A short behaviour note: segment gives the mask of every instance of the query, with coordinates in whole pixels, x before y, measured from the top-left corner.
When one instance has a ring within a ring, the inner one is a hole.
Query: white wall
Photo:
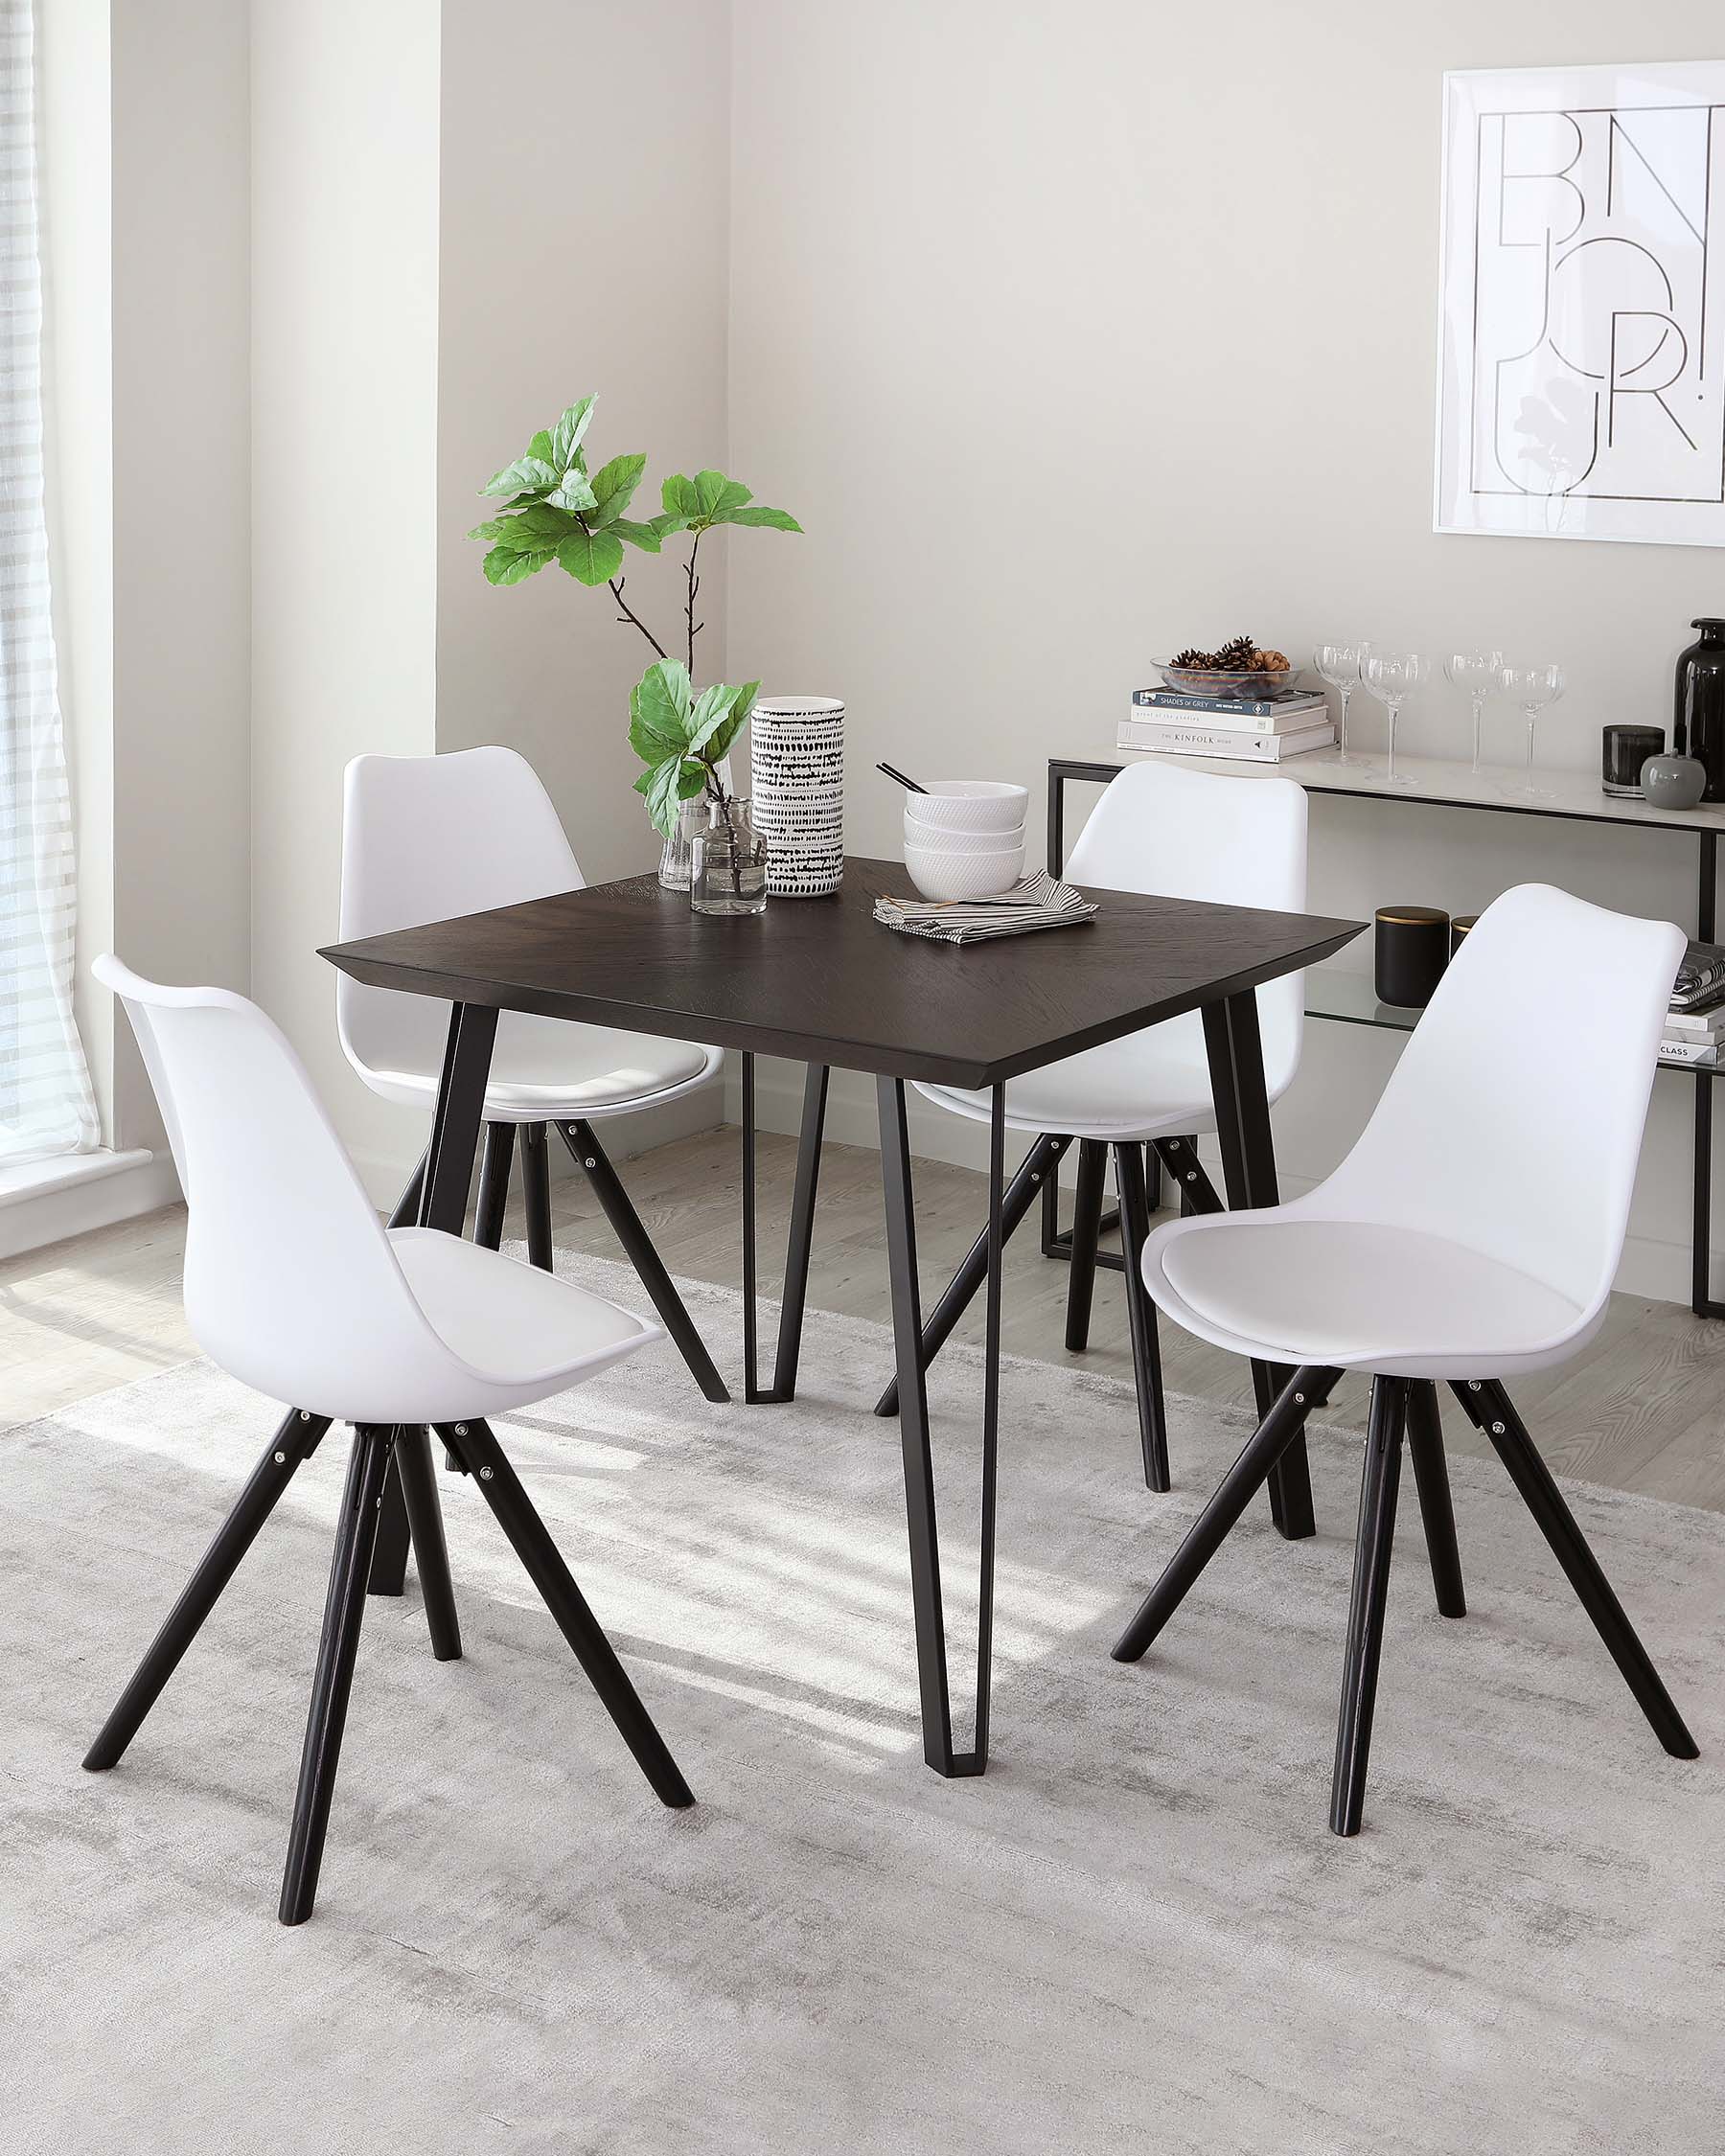
[[[893,851],[900,805],[873,761],[981,771],[1041,787],[1047,754],[1098,746],[1155,653],[1245,630],[1300,654],[1322,634],[1494,644],[1565,664],[1573,691],[1544,723],[1552,759],[1585,768],[1606,721],[1668,717],[1670,665],[1692,615],[1725,604],[1716,551],[1433,536],[1430,532],[1441,73],[1451,67],[1707,56],[1719,36],[1712,0],[1670,0],[1625,31],[1620,11],[1587,0],[1557,16],[1527,0],[1471,0],[1423,12],[1343,0],[1303,11],[1256,0],[1208,11],[1101,0],[1057,9],[984,0],[886,0],[865,11],[736,0],[732,202],[731,435],[736,465],[803,517],[808,540],[734,556],[728,630],[737,665],[848,699],[852,737],[848,838],[854,851]],[[1545,876],[1604,902],[1692,921],[1693,864],[1683,843],[1541,829],[1511,819],[1319,801],[1313,810],[1313,905],[1357,916],[1397,898],[1474,910],[1513,881]],[[1277,1117],[1290,1183],[1324,1173],[1367,1111],[1394,1044],[1351,1028],[1312,1026],[1303,1076]],[[1661,1079],[1624,1280],[1687,1293],[1689,1086]],[[1438,688],[1404,722],[1411,751],[1461,742],[1465,712]],[[920,1127],[926,1145],[962,1141],[951,1120]]]
[[[417,0],[254,0],[251,15],[252,193],[251,220],[252,953],[254,992],[299,1046],[363,1170],[381,1195],[417,1149],[414,1121],[366,1093],[342,1059],[334,1027],[334,973],[315,953],[337,930],[342,768],[356,752],[428,753],[435,732],[439,11]]]
[[[479,572],[484,549],[463,535],[494,509],[476,490],[579,395],[600,393],[589,443],[596,458],[641,450],[650,460],[633,514],[655,514],[664,475],[724,464],[728,189],[728,7],[710,0],[642,0],[625,9],[570,8],[564,0],[520,0],[501,11],[477,0],[444,0],[439,461],[438,747],[448,749],[505,740],[532,761],[557,800],[584,871],[592,882],[639,871],[657,860],[657,841],[630,789],[640,767],[627,746],[628,693],[655,654],[602,589],[588,591],[553,566],[520,586],[494,590]],[[681,655],[684,592],[679,564],[630,550],[627,596],[675,655]],[[705,549],[697,679],[725,679],[723,547]],[[524,124],[524,85],[545,84],[545,123]]]

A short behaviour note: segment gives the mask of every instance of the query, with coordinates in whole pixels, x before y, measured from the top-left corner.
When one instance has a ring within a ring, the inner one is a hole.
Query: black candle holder
[[[1404,1007],[1423,1007],[1429,1000],[1444,972],[1450,953],[1450,917],[1442,909],[1414,906],[1390,906],[1376,910],[1374,929],[1374,988],[1379,1002]]]
[[[1603,727],[1601,735],[1601,787],[1608,796],[1642,798],[1641,770],[1647,759],[1663,753],[1665,746],[1664,729],[1639,724],[1614,724]]]

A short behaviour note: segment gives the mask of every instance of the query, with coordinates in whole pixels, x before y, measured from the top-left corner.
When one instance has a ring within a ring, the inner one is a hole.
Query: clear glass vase
[[[670,835],[665,838],[656,879],[662,887],[672,890],[688,890],[691,882],[693,838],[703,818],[702,803],[687,802],[680,805],[677,820]]]
[[[767,903],[767,845],[751,821],[748,799],[730,796],[719,802],[708,799],[697,804],[700,813],[691,846],[690,904],[693,911],[712,915],[749,915],[764,912]]]

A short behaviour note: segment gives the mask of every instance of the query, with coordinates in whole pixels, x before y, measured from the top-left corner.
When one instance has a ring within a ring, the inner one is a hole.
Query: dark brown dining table
[[[417,1211],[420,1225],[464,1233],[498,1013],[514,1011],[723,1046],[743,1056],[742,1189],[745,1398],[757,1405],[794,1398],[830,1069],[855,1069],[875,1077],[925,1760],[942,1776],[979,1775],[988,1761],[1000,1403],[1006,1083],[1027,1071],[1183,1014],[1202,1013],[1229,1207],[1275,1204],[1278,1197],[1254,990],[1322,961],[1362,931],[1358,922],[1098,889],[1098,914],[1082,924],[961,946],[898,933],[873,919],[876,896],[909,892],[902,864],[852,858],[833,897],[773,900],[759,917],[708,917],[646,875],[329,947],[321,954],[359,982],[450,1003],[447,1046]],[[978,1456],[980,1489],[977,1682],[969,1745],[954,1746],[925,1365],[905,1085],[915,1080],[991,1094],[985,1351]],[[756,1365],[754,1058],[765,1053],[804,1063],[806,1083],[772,1382],[762,1387]],[[1303,1438],[1285,1453],[1269,1492],[1276,1526],[1291,1539],[1314,1531]],[[1261,1413],[1289,1374],[1260,1365],[1254,1374]]]

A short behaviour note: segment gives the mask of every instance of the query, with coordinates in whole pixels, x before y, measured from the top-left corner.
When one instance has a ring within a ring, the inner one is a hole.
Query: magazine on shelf
[[[1689,1011],[1709,1005],[1725,994],[1725,946],[1690,939],[1676,976],[1670,1000],[1672,1011]]]
[[[1312,714],[1327,714],[1327,706],[1322,694],[1308,691],[1286,691],[1272,699],[1245,700],[1196,697],[1167,690],[1139,690],[1133,693],[1129,717],[1137,720],[1159,714],[1189,713],[1216,727],[1247,732],[1282,733],[1311,722]]]
[[[1667,1014],[1666,1032],[1675,1038],[1715,1041],[1725,1037],[1725,999],[1689,1011],[1672,1010]]]
[[[1200,756],[1235,761],[1274,762],[1331,745],[1335,738],[1334,726],[1326,720],[1285,734],[1262,734],[1187,724],[1172,719],[1166,722],[1132,719],[1119,722],[1116,745],[1122,749]]]
[[[1662,1042],[1659,1050],[1660,1060],[1687,1065],[1711,1065],[1717,1061],[1719,1044],[1717,1041],[1703,1041],[1698,1039],[1674,1037],[1668,1034]]]

